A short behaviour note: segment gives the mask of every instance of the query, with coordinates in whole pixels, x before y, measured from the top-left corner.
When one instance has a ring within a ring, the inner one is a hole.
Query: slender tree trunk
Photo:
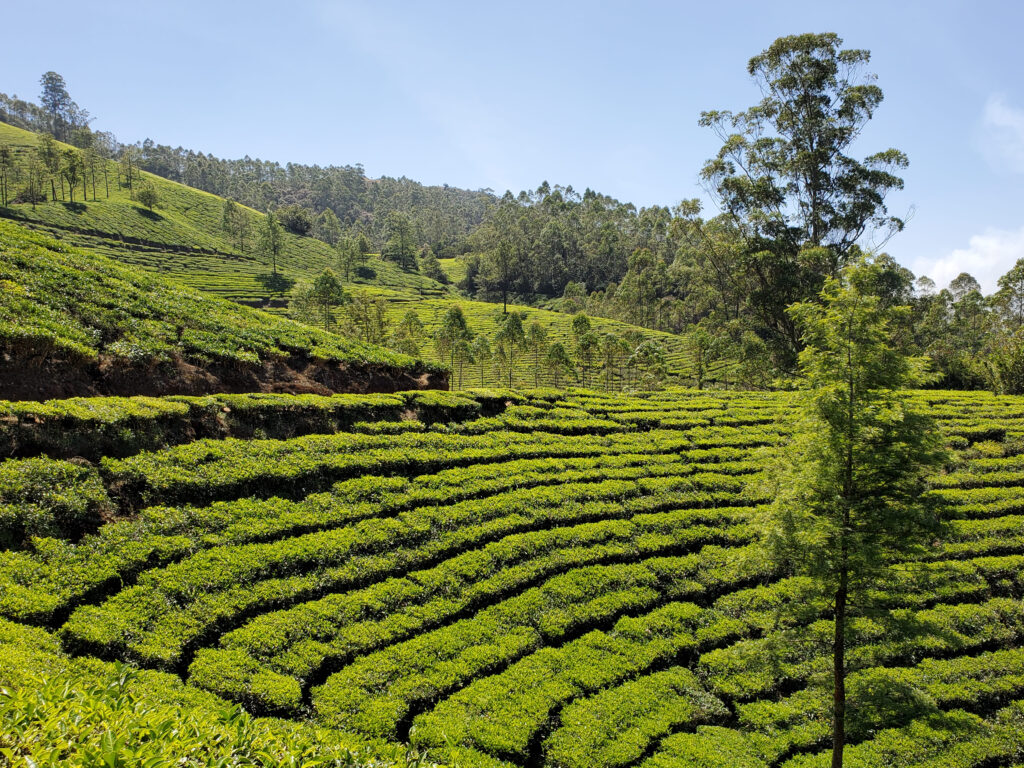
[[[856,429],[855,407],[856,389],[856,380],[853,356],[853,331],[852,316],[847,329],[847,390],[848,404],[842,499],[842,528],[840,532],[839,581],[835,598],[835,619],[833,653],[833,672],[834,682],[833,705],[833,731],[832,768],[842,768],[845,742],[845,717],[846,701],[845,678],[845,645],[849,576],[848,551],[851,520],[849,501],[853,498],[854,486],[854,461],[853,446]]]
[[[55,203],[57,199],[56,195],[54,179],[52,177],[50,178],[51,184],[52,199]]]
[[[844,564],[840,574],[840,583],[836,594],[833,657],[834,690],[833,703],[833,744],[831,768],[842,768],[845,742],[845,716],[846,702],[845,679],[845,635],[848,582],[848,572]]]
[[[104,175],[105,198],[109,200],[109,188],[108,169],[106,161],[104,161],[104,169],[103,167]]]

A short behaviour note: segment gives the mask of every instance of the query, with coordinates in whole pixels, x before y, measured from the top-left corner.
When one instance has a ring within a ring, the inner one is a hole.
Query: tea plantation
[[[631,396],[576,390],[421,392],[373,395],[215,395],[206,397],[106,398],[0,404],[0,569],[0,717],[0,765],[206,765],[207,753],[227,765],[400,765],[436,763],[469,767],[809,768],[828,765],[831,625],[804,580],[775,571],[754,536],[775,453],[786,448],[794,402],[789,394],[674,390]],[[1024,400],[981,393],[915,393],[915,401],[940,421],[956,460],[934,479],[931,493],[944,502],[952,532],[900,570],[907,583],[881,596],[884,610],[856,622],[850,681],[850,766],[1019,767],[1024,759]]]

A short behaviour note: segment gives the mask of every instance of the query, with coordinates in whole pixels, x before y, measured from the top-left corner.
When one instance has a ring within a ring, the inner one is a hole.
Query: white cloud
[[[1010,270],[1018,259],[1024,258],[1024,226],[1017,230],[1005,230],[989,229],[983,234],[971,236],[967,248],[955,249],[947,255],[936,259],[919,259],[912,269],[917,275],[926,275],[934,280],[938,289],[947,287],[951,280],[963,272],[967,272],[977,278],[986,294],[996,290],[998,278]]]
[[[1024,110],[1011,106],[1001,94],[989,96],[984,109],[981,134],[980,138],[982,151],[995,169],[1020,173],[1024,173]]]

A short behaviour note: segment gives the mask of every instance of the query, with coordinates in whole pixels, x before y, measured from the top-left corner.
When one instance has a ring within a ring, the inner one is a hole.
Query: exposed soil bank
[[[0,361],[0,400],[42,400],[83,396],[184,395],[255,392],[270,392],[296,394],[385,393],[418,389],[448,389],[447,374],[429,370],[365,363],[333,363],[296,356],[251,365],[214,363],[202,366],[177,358],[167,361],[145,361],[136,363],[104,355],[96,362],[87,363],[58,359],[26,359],[5,355]]]

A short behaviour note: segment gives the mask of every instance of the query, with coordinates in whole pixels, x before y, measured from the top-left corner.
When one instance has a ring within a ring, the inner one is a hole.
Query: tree
[[[363,257],[359,250],[357,242],[349,237],[345,237],[338,240],[334,247],[337,254],[338,262],[344,273],[345,280],[350,282],[352,274],[358,264],[362,261]]]
[[[580,367],[581,386],[587,387],[587,371],[591,364],[598,345],[597,336],[591,330],[592,325],[588,316],[583,313],[578,313],[572,317],[571,328],[574,341],[576,359]]]
[[[479,365],[480,381],[480,386],[483,387],[485,383],[485,372],[486,364],[491,361],[493,355],[491,347],[485,335],[479,333],[473,340],[470,349],[470,353],[474,362]]]
[[[100,159],[100,164],[104,175],[105,197],[109,198],[108,160],[113,159],[116,155],[118,144],[117,140],[111,132],[93,132],[93,147]]]
[[[997,293],[997,300],[1004,313],[1006,321],[1013,329],[1018,329],[1024,326],[1024,258],[1017,260],[1014,266],[998,280],[999,291]]]
[[[139,164],[141,151],[137,146],[129,145],[122,150],[120,161],[120,170],[125,178],[125,185],[129,188],[130,199],[135,200],[135,184],[140,178]]]
[[[469,341],[472,335],[463,312],[460,306],[456,305],[447,310],[440,325],[435,332],[435,344],[439,358],[449,357],[451,370],[455,373],[456,360],[459,360],[458,379],[460,388],[462,379],[462,364],[469,355]]]
[[[691,361],[695,386],[699,390],[703,389],[704,383],[708,373],[710,365],[718,358],[720,344],[718,339],[701,324],[697,324],[685,337],[685,342]]]
[[[658,343],[648,340],[644,340],[635,348],[628,361],[628,366],[639,371],[640,386],[645,389],[651,389],[659,387],[666,374],[667,370],[666,354],[664,350]]]
[[[285,229],[299,236],[306,236],[313,229],[314,221],[309,211],[302,207],[296,204],[290,204],[279,208],[275,213],[278,220]]]
[[[325,268],[315,280],[312,287],[312,298],[317,302],[322,314],[324,329],[329,332],[333,308],[344,303],[346,299],[341,283],[333,271],[329,268]]]
[[[326,208],[318,215],[315,225],[315,231],[316,237],[329,245],[334,246],[341,239],[342,231],[340,222],[334,211],[330,208]]]
[[[96,146],[91,133],[87,132],[89,139],[86,146],[83,151],[84,155],[84,165],[86,170],[91,178],[92,196],[93,202],[97,201],[97,192],[96,188],[97,180],[97,170],[105,163]]]
[[[46,168],[38,148],[34,151],[29,153],[25,169],[25,183],[19,194],[19,199],[32,204],[33,210],[39,202],[45,203],[46,199],[44,181],[46,174]]]
[[[61,154],[61,159],[60,172],[63,179],[67,181],[69,192],[70,202],[74,203],[74,196],[75,188],[80,178],[84,178],[84,167],[81,156],[77,150],[71,149],[65,149]]]
[[[352,291],[345,308],[351,327],[350,335],[370,344],[383,344],[387,337],[389,323],[387,315],[388,303],[383,297],[375,296],[364,290]]]
[[[573,368],[573,363],[564,345],[560,342],[556,342],[548,348],[545,358],[545,365],[552,378],[553,383],[556,388],[561,386],[561,377],[566,374],[572,372]]]
[[[80,179],[84,180],[84,165],[81,157],[78,151],[73,149],[62,150],[61,156],[60,173],[62,180],[62,192],[63,190],[63,181],[67,181],[70,202],[74,203],[75,199],[75,189]]]
[[[789,464],[780,474],[779,487],[763,529],[771,551],[787,572],[810,576],[822,602],[829,605],[833,621],[833,768],[841,768],[846,737],[846,654],[851,610],[865,610],[892,570],[892,565],[920,553],[941,534],[941,515],[926,495],[928,473],[946,461],[943,439],[928,416],[911,409],[903,390],[930,380],[925,359],[902,355],[891,343],[892,325],[909,307],[887,307],[869,290],[879,268],[867,259],[844,270],[840,279],[827,278],[819,302],[796,303],[789,312],[802,329],[805,348],[800,354],[800,367],[807,381],[797,439],[785,451]]]
[[[4,144],[0,146],[0,205],[5,207],[8,205],[10,184],[13,177],[14,171],[13,153],[9,145]]]
[[[408,310],[396,327],[392,335],[391,347],[395,350],[411,356],[419,356],[421,352],[421,346],[425,333],[423,324],[415,310]]]
[[[148,183],[140,187],[137,196],[137,201],[143,205],[151,211],[159,203],[159,196],[154,184]]]
[[[52,198],[54,202],[57,200],[56,195],[54,179],[59,173],[60,169],[61,157],[60,149],[57,144],[51,136],[44,134],[40,138],[37,150],[38,156],[43,166],[49,175],[51,188]],[[63,180],[62,182],[62,198],[63,196]]]
[[[419,258],[419,270],[421,274],[442,284],[447,284],[450,282],[439,261],[430,247],[426,245],[421,252]]]
[[[40,78],[41,91],[40,96],[40,104],[48,116],[50,133],[57,139],[61,141],[68,141],[74,128],[86,126],[89,122],[88,113],[83,110],[71,99],[62,76],[55,72],[49,71]]]
[[[587,315],[582,312],[577,312],[572,318],[570,327],[575,347],[578,353],[581,341],[586,334],[590,333],[592,326],[590,319]]]
[[[266,257],[271,259],[273,276],[277,276],[276,261],[284,246],[284,232],[273,211],[267,213],[260,227],[258,245],[260,252]]]
[[[525,341],[527,348],[533,353],[533,363],[535,378],[535,387],[539,387],[540,383],[540,373],[542,365],[542,360],[548,348],[547,331],[538,321],[532,321],[526,329]]]
[[[488,248],[485,265],[493,283],[497,283],[502,295],[503,314],[507,314],[508,295],[513,272],[522,265],[522,256],[524,249],[519,205],[507,194],[496,207],[487,238]]]
[[[889,191],[902,188],[904,181],[893,172],[908,166],[905,154],[890,148],[858,160],[847,154],[884,98],[872,75],[860,74],[871,58],[868,50],[841,49],[842,41],[835,33],[784,36],[749,61],[747,70],[760,87],[764,99],[744,112],[710,111],[701,114],[700,125],[712,128],[724,143],[718,154],[704,165],[702,177],[721,207],[739,229],[746,244],[743,259],[754,285],[748,297],[760,331],[775,347],[785,368],[793,359],[801,341],[792,317],[784,310],[790,303],[816,297],[826,276],[834,276],[859,251],[857,244],[865,235],[886,238],[903,228],[903,221],[888,215],[884,200]]]
[[[503,314],[499,329],[495,336],[495,341],[507,368],[509,387],[513,388],[513,379],[515,356],[517,350],[522,347],[525,342],[525,335],[522,322],[522,315],[517,312]]]
[[[388,238],[385,248],[385,255],[407,270],[415,265],[415,230],[412,222],[408,215],[397,211],[393,211],[388,214],[386,222],[386,230]]]
[[[600,350],[602,364],[605,372],[605,391],[611,391],[613,375],[620,363],[629,353],[629,345],[615,333],[607,332],[600,337]]]
[[[312,325],[316,324],[319,320],[318,314],[319,308],[313,293],[313,284],[307,280],[301,280],[291,290],[288,304],[287,313],[289,317],[300,322]]]
[[[249,217],[243,208],[231,199],[225,199],[222,209],[222,228],[235,243],[241,254],[245,252],[246,240],[250,232]]]

